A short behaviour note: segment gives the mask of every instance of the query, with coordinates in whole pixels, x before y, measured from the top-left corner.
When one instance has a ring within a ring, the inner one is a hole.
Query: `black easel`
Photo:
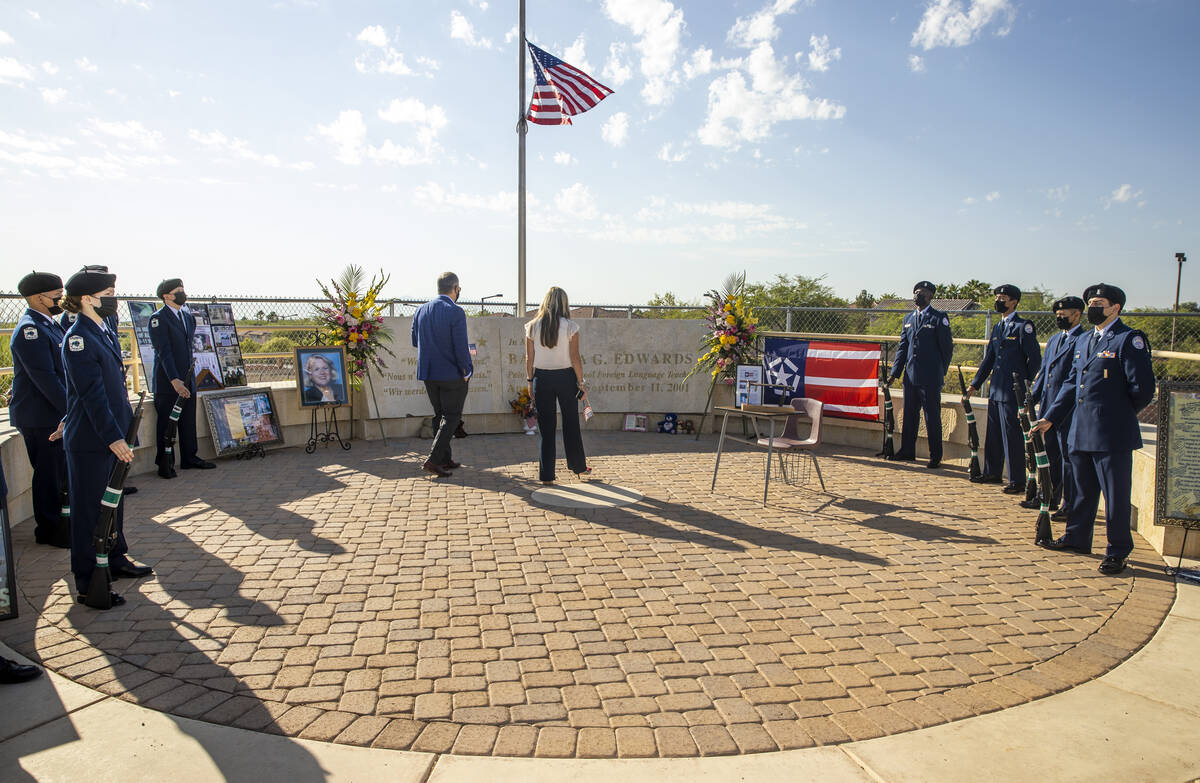
[[[306,453],[310,454],[314,452],[318,443],[324,443],[327,447],[330,442],[336,440],[343,450],[351,450],[351,443],[342,439],[340,435],[336,413],[339,405],[335,404],[320,404],[312,408],[310,435],[305,448]],[[324,431],[319,431],[318,422],[319,411],[323,416]]]

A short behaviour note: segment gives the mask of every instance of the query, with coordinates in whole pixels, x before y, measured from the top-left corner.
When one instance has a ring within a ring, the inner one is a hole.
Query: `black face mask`
[[[994,303],[994,308],[996,312],[1001,313],[1006,313],[1008,309],[1006,304],[997,299]]]
[[[174,294],[174,301],[177,306],[182,306],[186,303],[187,299],[186,292],[181,291]]]
[[[53,298],[51,298],[51,304],[47,308],[47,312],[52,316],[60,315],[63,311]]]
[[[1106,308],[1102,306],[1089,306],[1087,312],[1087,318],[1089,322],[1094,325],[1101,325],[1107,318],[1104,312]]]
[[[100,305],[94,308],[97,315],[103,319],[117,314],[118,301],[116,296],[100,296]]]
[[[915,293],[913,299],[914,302],[917,307],[922,309],[929,304],[930,300],[927,294],[923,293]]]
[[[1062,316],[1056,316],[1056,323],[1059,328],[1064,331],[1065,331],[1070,329],[1074,327],[1069,318]]]

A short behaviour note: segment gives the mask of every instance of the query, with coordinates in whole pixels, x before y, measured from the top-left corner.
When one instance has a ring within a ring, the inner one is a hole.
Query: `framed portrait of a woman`
[[[295,348],[295,366],[299,404],[303,408],[346,405],[349,401],[349,385],[347,381],[345,350],[343,346],[311,346]]]

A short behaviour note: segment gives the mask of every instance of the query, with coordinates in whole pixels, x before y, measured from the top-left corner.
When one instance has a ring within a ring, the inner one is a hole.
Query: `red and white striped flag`
[[[813,341],[784,338],[767,338],[764,342],[764,373],[768,383],[784,385],[792,389],[790,398],[804,397],[822,400],[827,415],[878,422],[880,413],[878,401],[878,370],[882,347],[878,343]],[[765,388],[765,401],[779,402],[781,397],[775,389]]]
[[[530,43],[526,42],[531,52],[536,82],[527,117],[531,123],[549,125],[572,124],[570,117],[588,111],[614,91],[599,83],[582,71],[559,59]]]

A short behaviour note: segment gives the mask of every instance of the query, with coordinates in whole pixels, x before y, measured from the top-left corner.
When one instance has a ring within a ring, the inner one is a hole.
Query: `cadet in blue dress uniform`
[[[938,468],[943,453],[940,403],[944,377],[952,359],[953,340],[947,314],[930,306],[936,288],[928,281],[919,281],[913,288],[915,310],[905,317],[896,354],[890,374],[889,383],[902,375],[904,402],[901,445],[893,460],[914,460],[920,412],[924,413],[929,447],[928,468]]]
[[[41,669],[35,666],[24,665],[8,658],[0,657],[0,684],[13,684],[28,681],[41,675]],[[6,502],[8,491],[2,464],[0,464],[0,503]],[[1,536],[4,531],[0,531]]]
[[[1056,323],[1060,330],[1048,339],[1042,365],[1031,391],[1039,415],[1044,416],[1072,372],[1076,338],[1084,331],[1080,322],[1085,305],[1081,297],[1067,296],[1054,302],[1052,308],[1056,316]],[[1070,431],[1071,415],[1069,412],[1062,423],[1044,438],[1054,492],[1050,505],[1057,508],[1051,518],[1057,521],[1064,521],[1073,496],[1073,474],[1068,456],[1068,438]],[[1021,506],[1033,509],[1039,507],[1040,501],[1036,498]]]
[[[1151,358],[1151,348],[1145,334],[1122,323],[1118,317],[1126,302],[1125,292],[1115,286],[1102,283],[1086,288],[1083,298],[1088,304],[1087,319],[1095,328],[1076,337],[1073,372],[1037,426],[1042,432],[1063,426],[1073,412],[1070,427],[1069,444],[1075,487],[1065,535],[1047,545],[1051,549],[1090,553],[1094,525],[1101,491],[1105,500],[1107,543],[1106,556],[1098,569],[1109,576],[1121,573],[1134,544],[1130,530],[1132,451],[1143,447],[1137,414],[1153,399],[1156,387]]]
[[[67,403],[63,437],[67,460],[71,501],[72,545],[71,564],[80,603],[84,602],[95,562],[94,531],[99,514],[103,495],[116,460],[131,462],[134,454],[125,439],[132,414],[124,379],[120,349],[116,334],[105,327],[104,318],[115,312],[117,299],[113,294],[116,275],[84,269],[67,280],[63,308],[80,315],[65,335],[62,357],[66,377]],[[139,577],[151,573],[150,567],[134,565],[127,557],[128,548],[123,531],[124,497],[116,512],[117,542],[109,557],[112,578]],[[113,605],[124,604],[124,599],[114,593]]]
[[[161,282],[155,292],[165,304],[152,315],[149,324],[150,339],[155,351],[153,391],[157,422],[157,461],[159,477],[175,478],[174,455],[166,452],[166,435],[170,414],[178,399],[183,398],[184,402],[177,426],[178,447],[181,468],[215,469],[214,463],[199,459],[197,455],[195,379],[191,369],[193,354],[193,338],[196,328],[195,318],[182,307],[186,301],[186,293],[181,279],[169,279]]]
[[[989,374],[995,371],[988,395],[988,412],[982,476],[971,480],[977,483],[1000,483],[1005,461],[1008,466],[1008,482],[1003,491],[1009,494],[1023,494],[1025,487],[1024,441],[1017,417],[1018,402],[1013,392],[1013,372],[1027,385],[1039,370],[1041,355],[1034,324],[1015,313],[1022,293],[1015,285],[1005,284],[994,288],[994,309],[1003,316],[993,328],[980,366],[967,391],[971,397],[988,378]]]
[[[53,317],[62,311],[57,302],[62,293],[62,279],[51,273],[33,272],[20,280],[18,290],[29,306],[13,330],[10,344],[13,366],[13,383],[9,414],[10,422],[21,433],[33,471],[31,492],[35,523],[35,541],[64,549],[70,546],[70,525],[62,516],[62,490],[67,479],[66,457],[60,442],[50,439],[59,429],[66,412],[67,397],[61,353],[65,331]]]

